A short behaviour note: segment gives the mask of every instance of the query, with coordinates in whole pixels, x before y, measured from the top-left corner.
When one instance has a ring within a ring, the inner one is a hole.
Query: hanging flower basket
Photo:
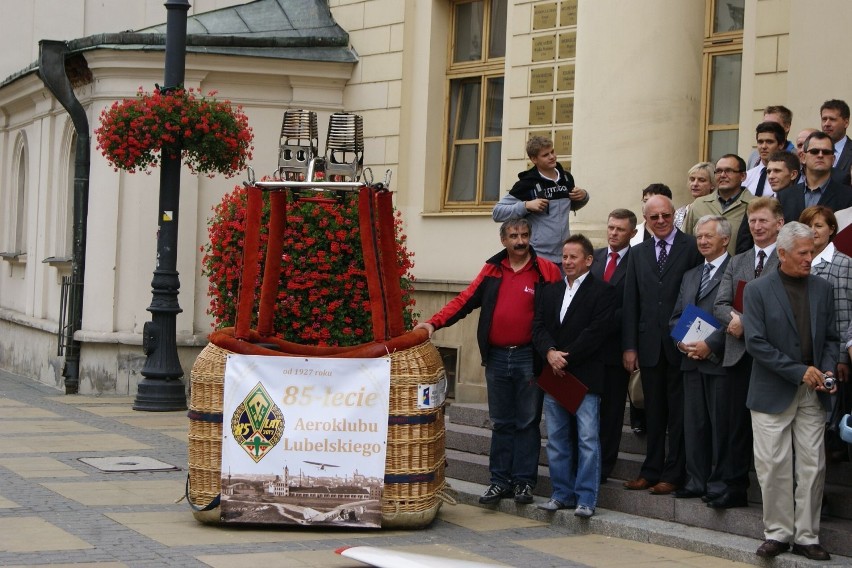
[[[241,107],[232,107],[230,101],[214,99],[215,91],[205,96],[192,89],[162,90],[158,88],[149,94],[140,89],[135,98],[115,102],[110,108],[103,110],[100,116],[100,127],[95,130],[98,148],[114,168],[134,173],[140,171],[150,172],[150,168],[158,166],[162,156],[173,158],[180,156],[193,173],[211,176],[218,174],[233,177],[243,170],[252,157],[253,132]]]

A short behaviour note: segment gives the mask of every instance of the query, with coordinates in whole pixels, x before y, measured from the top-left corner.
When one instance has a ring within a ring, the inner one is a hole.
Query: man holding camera
[[[766,558],[774,557],[788,550],[813,560],[829,560],[830,556],[819,543],[820,512],[825,476],[824,432],[825,412],[830,406],[829,394],[835,391],[832,372],[836,367],[839,349],[833,304],[833,288],[831,283],[809,274],[814,251],[813,231],[804,224],[792,222],[783,226],[776,241],[779,269],[747,283],[744,293],[742,322],[747,352],[754,358],[747,401],[752,417],[755,469],[762,493],[765,542],[757,549],[757,555]]]

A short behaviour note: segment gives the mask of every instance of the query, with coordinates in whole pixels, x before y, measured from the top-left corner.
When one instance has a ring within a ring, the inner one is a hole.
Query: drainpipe
[[[73,240],[71,286],[69,291],[68,314],[67,320],[71,326],[70,336],[71,341],[66,351],[62,373],[67,394],[76,394],[79,389],[79,370],[81,343],[73,339],[74,333],[82,328],[83,296],[89,187],[90,153],[90,139],[88,119],[85,110],[75,95],[65,69],[65,60],[68,48],[64,41],[41,40],[37,74],[51,93],[69,113],[75,127],[76,135],[73,206]]]

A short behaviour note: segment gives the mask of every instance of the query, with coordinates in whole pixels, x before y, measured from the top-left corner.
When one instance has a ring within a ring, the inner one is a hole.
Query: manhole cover
[[[96,468],[102,471],[111,472],[146,471],[155,471],[178,470],[179,468],[170,464],[151,458],[138,456],[124,456],[120,457],[86,458],[79,458],[80,461]]]

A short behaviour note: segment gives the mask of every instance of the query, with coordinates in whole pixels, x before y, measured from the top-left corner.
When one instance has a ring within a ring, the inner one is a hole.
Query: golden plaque
[[[554,69],[550,67],[543,68],[531,69],[530,74],[530,83],[529,94],[536,94],[545,93],[553,91],[554,77]]]
[[[547,61],[555,59],[556,55],[556,35],[546,35],[532,38],[532,62]]]
[[[565,130],[556,130],[554,138],[554,147],[558,155],[572,155],[572,130],[567,129]]]
[[[573,123],[573,97],[562,97],[556,99],[555,108],[555,123],[568,124]]]
[[[533,10],[533,24],[532,29],[535,30],[553,28],[557,26],[557,3],[551,3],[536,5]]]
[[[558,66],[557,73],[557,91],[573,91],[575,88],[575,66],[572,64]]]
[[[577,26],[577,12],[578,0],[563,0],[560,6],[560,27],[573,26]]]
[[[576,57],[576,30],[559,34],[559,58],[572,58]]]
[[[537,125],[552,124],[553,100],[551,99],[543,99],[530,101],[529,118],[529,125]]]

